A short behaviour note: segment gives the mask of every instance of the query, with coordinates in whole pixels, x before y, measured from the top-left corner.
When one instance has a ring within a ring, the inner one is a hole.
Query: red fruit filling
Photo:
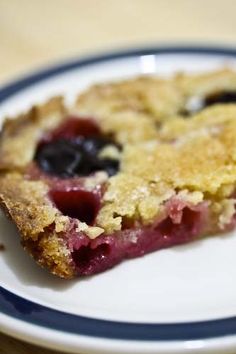
[[[70,217],[78,219],[82,222],[86,222],[89,225],[93,225],[100,207],[100,197],[98,193],[88,191],[80,189],[63,190],[59,190],[55,189],[50,191],[50,198],[54,203],[56,207],[60,210],[62,214]]]
[[[208,207],[207,203],[201,203],[196,206],[192,206],[178,199],[173,199],[167,203],[166,208],[167,215],[164,219],[150,226],[141,226],[127,229],[108,235],[102,235],[93,240],[81,232],[76,232],[76,225],[72,221],[71,228],[65,235],[68,241],[68,245],[71,252],[73,263],[79,275],[91,275],[105,270],[110,268],[124,259],[137,257],[153,251],[185,243],[197,238],[203,232],[205,228],[208,216]]]
[[[99,135],[101,133],[100,129],[98,125],[93,119],[89,118],[80,118],[72,116],[70,116],[60,126],[53,131],[45,135],[42,140],[41,143],[45,143],[61,139],[71,139],[80,136],[86,137]]]

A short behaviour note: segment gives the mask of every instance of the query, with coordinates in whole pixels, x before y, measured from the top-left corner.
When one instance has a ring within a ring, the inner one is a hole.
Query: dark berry
[[[74,139],[62,139],[40,144],[36,153],[35,159],[42,170],[50,174],[59,176],[63,178],[77,176],[86,176],[97,171],[106,171],[109,176],[116,174],[119,168],[119,161],[112,159],[106,159],[99,158],[99,151],[107,145],[114,145],[119,148],[117,145],[108,138],[99,136],[86,138],[81,136]]]
[[[74,175],[78,165],[83,164],[83,158],[84,160],[83,152],[78,149],[75,149],[73,144],[69,141],[63,140],[60,140],[53,142],[40,146],[36,154],[35,158],[40,167],[46,172],[51,174],[55,174],[64,177],[69,177]]]
[[[111,176],[115,175],[118,172],[119,168],[119,162],[118,160],[110,159],[101,159],[100,162],[100,169],[107,172],[108,175]]]
[[[224,91],[220,92],[217,92],[209,95],[204,99],[203,106],[208,106],[216,104],[224,104],[235,103],[236,101],[236,92],[232,91]]]

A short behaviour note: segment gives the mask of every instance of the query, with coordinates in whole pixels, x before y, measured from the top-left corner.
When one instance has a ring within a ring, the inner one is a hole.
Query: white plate
[[[0,241],[7,249],[0,255],[0,330],[18,338],[44,346],[71,352],[104,353],[190,353],[194,351],[200,353],[219,351],[226,353],[236,351],[236,234],[231,234],[157,252],[138,259],[127,261],[104,273],[85,279],[74,281],[65,281],[57,279],[38,267],[22,249],[14,226],[1,214],[0,221]],[[76,94],[93,83],[133,76],[140,74],[152,74],[169,75],[178,70],[191,71],[213,70],[226,64],[236,68],[236,51],[223,48],[188,48],[149,48],[103,55],[64,63],[31,75],[2,88],[0,92],[0,116],[14,115],[30,107],[32,103],[40,102],[53,95],[60,93],[64,94],[70,103]]]

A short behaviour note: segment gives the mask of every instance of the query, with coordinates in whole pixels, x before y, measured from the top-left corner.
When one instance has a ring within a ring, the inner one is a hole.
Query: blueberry
[[[204,99],[203,106],[208,106],[216,104],[224,104],[235,103],[236,101],[236,92],[232,91],[220,91],[222,92],[217,92],[209,95]]]
[[[99,158],[99,153],[101,149],[107,145],[114,145],[119,148],[111,139],[104,137],[79,137],[72,139],[62,139],[43,144],[39,147],[36,153],[35,158],[40,168],[47,173],[59,176],[63,178],[76,176],[86,176],[97,171],[106,171],[110,177],[111,176],[117,173],[119,168],[119,161],[112,159],[105,159]]]
[[[76,169],[79,165],[83,163],[83,152],[78,149],[76,150],[73,145],[69,142],[64,140],[57,140],[59,141],[52,142],[41,146],[38,150],[35,158],[38,164],[42,169],[44,171],[48,173],[57,175],[63,177],[69,177],[74,175]]]

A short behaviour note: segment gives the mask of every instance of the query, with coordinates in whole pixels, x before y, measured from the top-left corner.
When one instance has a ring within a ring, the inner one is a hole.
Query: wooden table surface
[[[186,43],[203,43],[236,45],[236,0],[230,0],[81,0],[0,0],[0,85],[12,79],[29,71],[57,60],[108,49],[120,47],[130,47],[141,44]],[[33,353],[48,354],[52,351],[21,342],[0,333],[0,354],[16,353],[21,354],[28,354]]]

